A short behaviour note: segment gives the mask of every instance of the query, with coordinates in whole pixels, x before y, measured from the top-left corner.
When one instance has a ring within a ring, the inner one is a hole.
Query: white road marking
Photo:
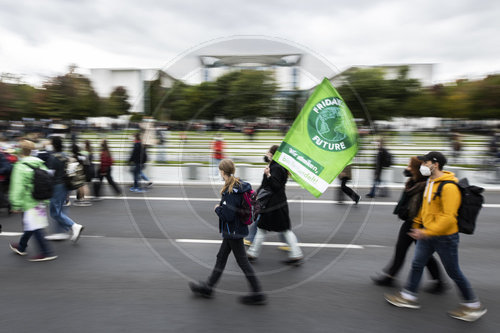
[[[342,244],[316,243],[298,243],[299,247],[310,248],[338,248],[345,249],[343,248],[354,249],[363,249],[366,247],[384,247],[386,246],[374,245],[364,245]],[[180,243],[208,244],[218,244],[222,243],[222,240],[193,239],[175,239],[175,242]],[[0,236],[9,236],[11,237],[20,236],[24,233],[20,232],[1,232]],[[286,243],[278,242],[264,242],[263,245],[268,246],[286,246]],[[81,238],[106,238],[106,236],[98,235],[82,235]]]
[[[117,200],[139,200],[162,201],[187,201],[210,202],[218,202],[221,200],[219,198],[215,198],[179,197],[157,197],[135,196],[125,196],[121,197],[107,196],[105,197],[101,197],[102,199]],[[333,200],[320,200],[308,199],[304,200],[298,199],[291,199],[287,202],[291,203],[324,204],[335,204],[340,202]],[[398,202],[393,202],[371,201],[365,200],[367,201],[360,201],[357,205],[364,205],[387,206],[395,206]],[[483,208],[500,208],[500,204],[483,204]],[[346,205],[354,205],[354,202],[348,202],[344,201],[343,204]]]
[[[360,249],[364,249],[364,246],[359,245],[347,244],[340,244],[318,243],[298,243],[299,247],[322,248],[339,248]],[[222,240],[215,240],[193,239],[176,239],[175,241],[179,243],[184,243],[207,244],[218,244],[222,243]],[[263,245],[270,246],[286,246],[286,243],[278,242],[263,242]]]

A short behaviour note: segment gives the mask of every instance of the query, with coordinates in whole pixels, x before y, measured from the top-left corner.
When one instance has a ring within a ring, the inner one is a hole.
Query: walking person
[[[145,175],[144,171],[146,167],[146,164],[148,160],[148,156],[147,151],[148,146],[145,144],[143,144],[142,147],[142,155],[143,157],[141,161],[141,169],[139,177],[140,177],[140,180],[143,180],[147,182],[146,188],[152,188],[153,184],[153,182]]]
[[[389,152],[385,147],[383,138],[381,138],[378,144],[378,148],[375,163],[374,178],[373,185],[370,192],[365,196],[369,198],[374,198],[378,194],[382,197],[387,196],[387,190],[381,186],[382,182],[382,174],[385,167],[390,167],[392,163],[392,156]]]
[[[103,140],[101,144],[100,165],[98,171],[98,180],[95,184],[94,189],[94,193],[96,198],[100,198],[100,192],[103,180],[105,177],[110,186],[111,185],[116,195],[120,195],[123,193],[118,185],[117,185],[112,177],[111,170],[113,164],[113,160],[107,143],[107,140]]]
[[[51,248],[45,239],[44,229],[48,226],[46,207],[45,202],[34,199],[32,193],[34,186],[34,168],[47,169],[43,161],[36,157],[30,156],[32,150],[34,150],[34,143],[27,140],[20,141],[21,157],[19,162],[15,164],[13,169],[9,193],[9,198],[12,205],[13,212],[23,212],[23,234],[19,242],[10,244],[11,250],[17,254],[23,256],[27,255],[27,251],[28,242],[32,236],[34,236],[40,250],[39,254],[28,260],[36,262],[53,260],[57,258],[53,253]]]
[[[77,242],[84,228],[81,224],[75,223],[66,213],[66,209],[65,204],[67,199],[68,191],[65,183],[66,169],[66,165],[68,161],[67,155],[62,151],[63,147],[61,138],[56,136],[52,138],[52,144],[54,151],[50,156],[47,162],[47,168],[54,171],[54,184],[53,195],[50,201],[49,209],[51,218],[56,221],[54,226],[56,233],[47,236],[46,239],[51,240],[63,240],[70,239],[74,242]],[[67,233],[71,230],[72,234],[71,236]]]
[[[140,133],[136,133],[132,153],[129,159],[129,164],[131,164],[133,176],[133,181],[134,181],[133,185],[130,189],[130,191],[135,192],[141,193],[146,192],[139,184],[141,177],[141,172],[144,161],[144,151]]]
[[[459,266],[458,253],[459,239],[457,217],[461,201],[461,194],[456,184],[444,184],[440,197],[435,195],[442,181],[458,181],[452,172],[442,170],[447,161],[443,154],[439,152],[431,152],[418,158],[424,162],[420,168],[421,175],[429,176],[424,192],[422,205],[409,235],[417,240],[415,253],[407,283],[401,291],[395,294],[386,294],[385,299],[390,303],[398,307],[413,308],[420,308],[418,301],[418,290],[424,267],[433,253],[437,252],[449,277],[456,283],[464,302],[456,309],[448,312],[451,317],[466,321],[476,321],[488,311],[481,303],[475,294],[468,280],[463,274]]]
[[[343,194],[345,194],[355,202],[355,204],[358,204],[360,197],[358,193],[357,193],[351,188],[347,186],[347,182],[351,180],[352,178],[352,168],[350,164],[349,163],[339,175],[339,178],[341,182],[341,185],[337,192],[338,200],[339,203],[343,203]]]
[[[213,176],[216,177],[218,176],[218,171],[217,167],[221,161],[225,158],[224,153],[224,142],[223,137],[219,134],[217,134],[214,139],[213,143],[212,144],[212,160]]]
[[[378,276],[373,276],[372,279],[376,285],[387,286],[391,286],[395,283],[395,278],[403,266],[408,249],[416,241],[408,233],[412,230],[413,220],[417,215],[422,204],[422,200],[424,191],[428,177],[424,176],[420,173],[420,167],[423,163],[415,156],[410,158],[408,165],[404,170],[404,174],[408,179],[400,199],[393,213],[397,215],[403,222],[400,228],[393,258]],[[431,286],[426,291],[436,294],[440,294],[447,289],[447,285],[442,276],[442,272],[437,261],[434,256],[430,256],[426,266],[432,278],[433,282]]]
[[[83,153],[80,149],[79,145],[73,142],[72,146],[72,150],[73,156],[78,162],[81,166],[83,170],[83,176],[85,181],[83,185],[76,190],[76,199],[74,203],[75,206],[90,206],[93,204],[89,200],[84,197],[88,191],[88,187],[86,183],[88,182],[89,175],[90,162],[87,154]]]
[[[269,150],[266,155],[270,163],[265,169],[261,185],[259,192],[263,190],[267,191],[269,195],[265,206],[262,210],[257,225],[258,229],[251,245],[247,252],[247,255],[250,261],[255,261],[259,256],[266,232],[271,231],[283,233],[286,242],[290,248],[288,260],[284,261],[285,264],[300,265],[303,259],[303,254],[298,244],[297,238],[291,230],[291,225],[285,187],[288,178],[288,174],[287,170],[271,159],[278,148],[275,144]]]
[[[213,289],[219,280],[225,268],[229,254],[232,252],[239,266],[245,275],[249,283],[252,290],[251,294],[241,297],[240,301],[245,304],[252,305],[266,304],[266,297],[262,292],[260,284],[247,258],[243,242],[243,238],[248,234],[248,226],[242,222],[237,211],[241,207],[244,193],[251,190],[251,185],[234,177],[235,171],[235,166],[232,160],[225,159],[220,162],[219,166],[220,174],[224,180],[224,185],[221,191],[221,199],[219,204],[215,206],[215,212],[219,218],[219,232],[221,233],[223,240],[217,255],[217,260],[212,273],[206,282],[195,283],[191,282],[189,286],[193,293],[203,297],[210,298],[213,293]]]

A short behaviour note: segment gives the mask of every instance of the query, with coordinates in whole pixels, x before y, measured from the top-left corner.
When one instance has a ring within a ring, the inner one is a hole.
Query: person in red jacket
[[[108,182],[113,188],[117,195],[121,195],[122,191],[113,179],[111,173],[111,169],[113,161],[107,142],[107,140],[103,140],[101,145],[100,164],[98,174],[98,179],[99,181],[95,183],[95,188],[94,188],[96,200],[100,195],[100,190],[104,176]]]
[[[224,153],[224,141],[222,137],[223,136],[217,135],[214,139],[213,143],[212,144],[212,154],[213,176],[216,177],[219,175],[218,166],[223,159],[225,158]]]

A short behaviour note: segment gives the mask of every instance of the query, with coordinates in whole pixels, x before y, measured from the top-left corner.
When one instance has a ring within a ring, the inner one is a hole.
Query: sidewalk
[[[217,171],[205,165],[196,163],[192,163],[181,166],[156,166],[148,165],[144,171],[151,181],[158,185],[204,185],[217,184],[222,183]],[[496,174],[485,175],[475,170],[451,167],[445,169],[454,172],[459,179],[464,178],[468,178],[470,184],[478,185],[489,191],[500,191],[500,180],[495,180]],[[263,166],[254,166],[246,164],[236,164],[236,176],[239,177],[257,187],[261,183],[263,171]],[[404,167],[400,166],[385,169],[382,176],[385,186],[391,188],[402,188],[406,179],[403,175],[403,171]],[[352,173],[353,178],[350,183],[355,187],[360,188],[367,188],[371,187],[373,179],[373,169],[367,169],[353,168]],[[113,178],[119,183],[126,184],[130,184],[134,181],[130,170],[130,166],[113,166]],[[286,186],[299,186],[291,178]],[[330,186],[335,187],[340,185],[338,180],[334,180]]]

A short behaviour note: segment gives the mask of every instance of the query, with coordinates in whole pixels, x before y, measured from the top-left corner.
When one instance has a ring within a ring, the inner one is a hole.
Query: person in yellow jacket
[[[414,220],[414,225],[409,235],[417,240],[415,253],[407,283],[401,291],[395,294],[386,294],[385,297],[388,302],[398,307],[420,309],[418,301],[418,289],[424,268],[427,262],[434,252],[437,252],[449,277],[455,282],[464,300],[458,309],[447,312],[451,317],[466,321],[475,321],[484,315],[487,311],[475,294],[469,282],[460,270],[458,256],[458,247],[459,239],[457,219],[459,209],[461,202],[461,194],[457,185],[448,183],[443,186],[441,196],[435,196],[440,183],[444,181],[458,181],[454,174],[448,171],[443,171],[443,167],[447,161],[444,155],[439,152],[431,152],[418,158],[423,161],[420,171],[422,175],[429,176],[423,196],[423,202],[418,215]]]

